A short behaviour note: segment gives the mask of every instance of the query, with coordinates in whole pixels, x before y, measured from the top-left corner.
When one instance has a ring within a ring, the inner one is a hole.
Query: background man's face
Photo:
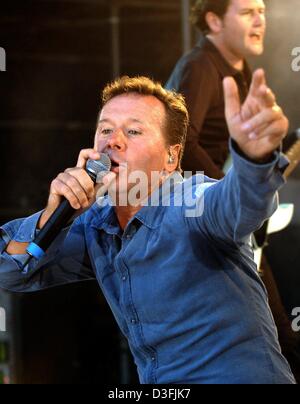
[[[224,18],[222,35],[224,44],[233,54],[244,59],[250,56],[257,56],[262,54],[264,49],[264,40],[266,28],[265,5],[263,0],[231,0],[228,10]]]
[[[120,165],[112,169],[117,175],[117,193],[121,193],[132,188],[133,184],[128,183],[128,176],[137,171],[143,171],[149,180],[150,189],[144,191],[150,191],[153,185],[158,185],[150,182],[152,172],[162,172],[165,166],[165,162],[168,155],[168,151],[166,147],[164,135],[164,124],[166,117],[165,107],[158,99],[153,96],[144,96],[136,94],[124,94],[111,99],[103,108],[100,115],[95,140],[95,148],[100,152],[108,153],[113,163],[117,163]]]

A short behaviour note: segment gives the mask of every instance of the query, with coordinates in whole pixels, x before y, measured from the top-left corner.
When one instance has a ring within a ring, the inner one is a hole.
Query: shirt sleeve
[[[210,178],[220,179],[224,177],[224,173],[219,168],[205,150],[199,143],[203,126],[205,119],[214,99],[218,93],[218,89],[215,84],[219,81],[219,77],[211,77],[215,69],[211,65],[209,60],[203,60],[201,64],[195,61],[191,61],[179,66],[176,75],[177,78],[175,82],[169,81],[167,88],[173,89],[184,95],[189,113],[190,122],[188,130],[183,161],[183,166],[186,171],[191,171],[195,173],[199,170],[199,166]]]
[[[23,274],[22,267],[29,255],[10,255],[5,251],[7,246],[11,240],[24,243],[29,243],[33,241],[36,235],[37,224],[42,211],[24,219],[18,219],[8,223],[0,228],[0,287],[11,291],[20,292],[31,292],[51,287],[83,280],[95,278],[85,245],[83,223],[79,217],[70,228],[66,228],[61,232],[42,259],[38,261],[32,259],[26,270]]]
[[[201,214],[191,221],[197,228],[201,232],[207,237],[211,238],[213,242],[219,242],[233,245],[248,243],[250,235],[261,227],[264,222],[271,217],[278,207],[278,191],[285,183],[283,173],[288,164],[288,160],[283,154],[278,151],[274,153],[272,161],[267,164],[257,164],[249,160],[239,151],[238,147],[234,141],[230,140],[230,145],[233,161],[233,166],[225,177],[221,181],[204,184],[203,191],[197,200],[198,210]]]

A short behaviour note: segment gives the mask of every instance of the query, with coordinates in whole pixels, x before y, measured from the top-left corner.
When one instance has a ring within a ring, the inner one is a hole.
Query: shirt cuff
[[[233,161],[233,165],[237,171],[238,175],[245,176],[249,179],[249,174],[251,171],[251,176],[259,180],[263,181],[269,178],[275,171],[283,177],[284,171],[289,166],[289,161],[287,157],[281,152],[281,148],[275,150],[273,154],[273,158],[267,163],[258,163],[250,160],[239,148],[238,144],[232,139],[230,139],[229,146]]]
[[[43,212],[44,211],[41,211],[25,219],[22,223],[20,227],[15,235],[12,240],[18,242],[24,243],[28,242],[28,243],[32,242],[35,238],[39,231],[37,228],[38,223]]]

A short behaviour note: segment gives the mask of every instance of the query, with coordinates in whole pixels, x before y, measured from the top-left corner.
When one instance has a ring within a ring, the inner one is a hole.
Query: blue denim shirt
[[[102,199],[102,206],[96,204],[76,220],[69,229],[64,229],[41,261],[31,263],[27,274],[22,274],[20,268],[26,257],[21,255],[11,257],[4,251],[9,239],[27,243],[33,240],[40,213],[25,219],[18,219],[1,227],[0,250],[0,287],[14,291],[34,291],[60,284],[96,278],[121,330],[127,338],[137,366],[141,383],[205,383],[209,384],[228,383],[295,383],[288,364],[281,354],[275,326],[268,304],[266,291],[257,273],[250,244],[250,236],[277,208],[277,190],[284,182],[279,166],[286,161],[278,152],[271,164],[257,165],[248,161],[232,149],[234,167],[223,180],[218,182],[205,178],[205,183],[201,184],[198,176],[185,180],[178,175],[172,188],[172,201],[192,190],[198,215],[191,214],[186,202],[165,207],[160,196],[158,207],[144,206],[128,224],[124,232],[120,227],[113,207],[106,204],[107,198]]]

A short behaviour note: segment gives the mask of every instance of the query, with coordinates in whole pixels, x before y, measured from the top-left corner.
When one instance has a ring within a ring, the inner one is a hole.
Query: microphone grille
[[[93,160],[89,159],[87,162],[86,167],[87,172],[93,177],[94,181],[96,181],[97,177],[100,173],[107,172],[111,171],[111,161],[108,155],[107,154],[101,153],[100,159],[98,160]]]

